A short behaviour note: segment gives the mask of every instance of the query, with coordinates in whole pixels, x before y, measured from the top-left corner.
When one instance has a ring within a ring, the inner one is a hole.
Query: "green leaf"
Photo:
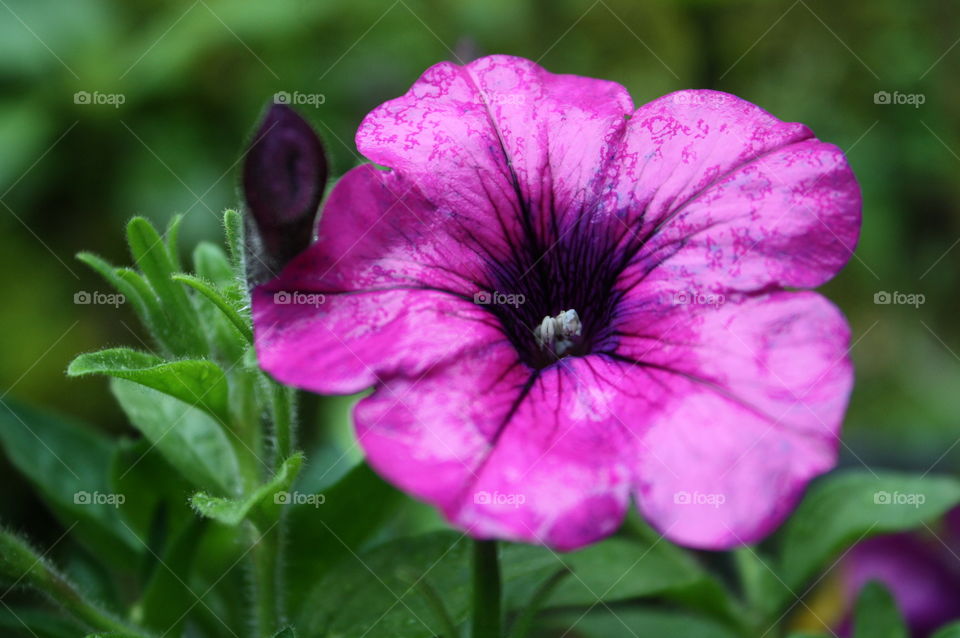
[[[301,627],[307,635],[362,635],[375,621],[377,632],[402,638],[427,638],[443,632],[443,625],[408,574],[425,574],[430,584],[443,594],[445,606],[454,623],[461,623],[467,618],[470,601],[469,537],[453,532],[436,532],[415,537],[394,540],[369,550],[349,553],[341,546],[345,557],[319,581],[301,608]],[[679,560],[672,554],[686,555],[676,548],[661,550],[659,545],[636,540],[613,538],[576,552],[558,555],[546,548],[514,544],[503,544],[501,558],[505,608],[512,611],[526,606],[545,579],[566,566],[573,574],[556,585],[544,607],[595,605],[599,596],[606,603],[656,594],[702,578],[701,572],[691,558]]]
[[[221,248],[208,242],[199,242],[193,254],[194,268],[201,279],[213,282],[216,288],[230,303],[235,308],[241,308],[248,303],[246,290],[241,288],[235,279],[230,263]],[[215,355],[224,362],[234,362],[241,358],[245,349],[249,344],[236,329],[233,323],[214,302],[202,295],[195,298],[197,308],[202,323],[207,330],[208,340],[213,346]]]
[[[191,505],[202,515],[229,526],[237,525],[247,518],[254,509],[272,504],[281,505],[290,502],[290,495],[286,491],[295,479],[303,461],[303,455],[298,453],[285,460],[273,478],[242,499],[231,499],[214,497],[202,492],[195,494],[191,499]]]
[[[178,244],[179,232],[183,218],[183,214],[176,214],[171,219],[168,225],[166,233],[166,246],[167,250],[173,270],[181,270]]]
[[[196,607],[199,596],[189,587],[193,573],[201,538],[205,530],[206,522],[202,519],[194,518],[177,536],[156,567],[139,602],[134,606],[133,615],[139,625],[176,636],[181,635],[183,625],[189,612]]]
[[[960,501],[960,482],[952,478],[932,476],[920,477],[908,474],[884,473],[878,477],[867,471],[854,471],[830,475],[815,485],[786,524],[782,539],[780,568],[781,576],[787,587],[799,591],[809,578],[846,547],[871,535],[910,529],[935,520]],[[790,594],[782,591],[781,598]]]
[[[134,217],[127,225],[127,236],[132,256],[159,299],[163,310],[169,318],[171,324],[179,329],[173,333],[175,352],[180,355],[196,356],[206,353],[206,345],[199,327],[197,313],[185,291],[171,279],[171,275],[178,270],[159,234],[147,220],[141,217]]]
[[[154,446],[141,436],[137,441],[123,439],[118,442],[118,451],[114,457],[110,473],[113,492],[138,495],[128,500],[120,510],[121,516],[134,535],[147,543],[149,550],[143,553],[138,573],[142,581],[146,581],[157,567],[159,557],[166,553],[169,540],[197,518],[188,503],[188,498],[195,488],[171,466]]]
[[[282,629],[273,636],[273,638],[296,638],[297,635],[295,630],[291,625]]]
[[[112,286],[129,300],[142,324],[156,335],[162,334],[163,326],[159,325],[156,320],[159,308],[152,290],[148,288],[144,290],[145,282],[130,281],[128,277],[122,276],[123,269],[118,269],[99,257],[91,253],[83,252],[77,254],[77,259],[87,265],[99,274]]]
[[[704,577],[703,571],[692,558],[665,541],[651,543],[644,541],[614,537],[573,552],[560,554],[541,546],[510,544],[503,547],[502,556],[504,574],[517,582],[508,589],[508,597],[518,601],[527,601],[533,590],[543,579],[561,569],[567,569],[573,573],[556,587],[546,606],[591,605],[600,597],[606,602],[610,602],[650,595],[693,584]]]
[[[232,266],[237,280],[241,281],[245,279],[244,260],[245,260],[244,245],[244,241],[243,218],[241,214],[234,210],[225,211],[223,220],[227,245]]]
[[[779,598],[777,594],[783,586],[774,570],[776,564],[774,560],[760,554],[760,549],[750,546],[738,547],[734,552],[734,556],[744,597],[749,606],[763,614],[773,614]]]
[[[222,370],[215,362],[204,360],[184,360],[168,362],[154,355],[125,348],[116,348],[77,356],[68,367],[67,374],[71,376],[81,376],[93,374],[103,374],[136,382],[179,399],[188,404],[203,408],[215,418],[224,422],[229,421],[227,380]]]
[[[75,621],[53,612],[48,608],[22,608],[16,607],[11,603],[9,607],[5,605],[0,608],[0,633],[4,636],[22,636],[26,638],[75,638],[84,632]]]
[[[108,474],[116,446],[107,438],[79,424],[7,399],[0,402],[0,444],[12,464],[35,485],[43,499],[66,528],[71,528],[71,533],[97,555],[110,558],[118,564],[130,564],[142,550],[135,538],[122,523],[119,511],[123,506],[112,492]],[[115,498],[100,498],[95,495]]]
[[[227,256],[220,247],[209,242],[202,241],[198,243],[193,252],[193,262],[196,273],[201,277],[212,282],[219,287],[224,287],[235,283],[234,274]]]
[[[252,328],[248,319],[244,318],[225,296],[208,282],[193,276],[185,274],[178,274],[173,276],[173,280],[184,283],[199,292],[217,307],[240,333],[248,343],[253,343],[253,337]]]
[[[148,314],[150,319],[159,323],[164,318],[160,308],[159,302],[153,290],[141,274],[130,268],[122,267],[114,269],[115,275],[122,281],[133,288],[139,297],[145,302]],[[169,331],[170,327],[164,323],[163,330]],[[152,325],[145,322],[146,326]]]
[[[553,592],[560,583],[572,574],[568,569],[562,568],[553,574],[540,585],[514,622],[510,630],[509,638],[528,638],[536,617],[545,606],[552,596]]]
[[[239,465],[233,448],[223,428],[206,413],[166,394],[124,379],[112,378],[111,390],[130,420],[160,452],[174,468],[200,489],[231,495],[240,493]]]
[[[70,614],[78,621],[95,628],[104,628],[111,631],[127,631],[133,628],[87,597],[44,557],[46,552],[42,554],[33,548],[22,538],[4,529],[0,529],[0,578],[10,583],[11,588],[18,585],[34,589],[61,606],[64,611]]]
[[[360,551],[364,542],[368,541],[392,516],[404,499],[403,495],[376,475],[367,465],[361,464],[353,469],[334,485],[324,491],[324,504],[319,507],[303,504],[288,505],[286,513],[286,534],[287,554],[286,568],[290,609],[297,610],[321,577],[339,563],[350,558],[352,552]]]
[[[853,638],[909,638],[907,629],[893,598],[887,589],[877,581],[871,581],[864,586],[859,595],[854,612],[854,631]]]
[[[615,636],[698,638],[737,638],[737,634],[721,625],[689,613],[647,609],[597,609],[584,615],[579,613],[568,613],[548,617],[542,621],[543,626],[554,631],[545,635],[567,635],[582,638],[607,638]]]
[[[931,638],[960,638],[960,622],[955,622],[939,629]]]
[[[344,636],[379,635],[395,638],[431,638],[442,633],[444,623],[436,617],[429,603],[425,601],[409,578],[411,574],[423,574],[437,590],[443,592],[445,606],[454,622],[460,622],[467,617],[470,591],[469,550],[472,542],[464,535],[451,532],[440,532],[412,538],[395,540],[368,551],[352,554],[341,545],[339,550],[346,555],[343,561],[318,581],[311,595],[303,606],[298,626],[304,635],[340,635]],[[291,561],[299,559],[297,554],[288,552]]]

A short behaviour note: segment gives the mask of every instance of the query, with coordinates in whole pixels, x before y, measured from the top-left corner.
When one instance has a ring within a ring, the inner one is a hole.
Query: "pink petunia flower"
[[[840,149],[817,140],[804,125],[787,123],[734,96],[712,91],[681,91],[635,109],[625,88],[610,81],[549,73],[531,61],[493,55],[462,66],[444,62],[428,69],[405,95],[375,108],[358,128],[357,146],[372,163],[350,170],[330,193],[317,228],[318,240],[252,297],[256,344],[261,365],[280,381],[322,394],[375,390],[355,407],[356,432],[370,464],[392,483],[441,509],[449,520],[477,537],[539,542],[567,551],[615,532],[633,497],[646,518],[671,540],[701,548],[724,548],[764,537],[789,513],[808,480],[834,466],[840,425],[852,383],[848,328],[840,312],[817,293],[785,290],[819,286],[837,273],[853,252],[860,228],[860,191]]]

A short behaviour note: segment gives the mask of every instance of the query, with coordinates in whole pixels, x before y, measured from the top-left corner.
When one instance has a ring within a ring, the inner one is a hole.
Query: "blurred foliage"
[[[528,56],[554,71],[608,78],[626,85],[638,105],[675,89],[696,87],[726,90],[757,103],[782,119],[806,122],[820,138],[845,148],[865,194],[862,242],[848,268],[824,290],[851,319],[858,376],[841,451],[846,464],[920,469],[955,470],[960,466],[960,391],[960,334],[955,319],[960,273],[960,123],[954,115],[958,94],[960,5],[926,0],[917,2],[832,0],[765,1],[571,0],[367,0],[363,2],[204,0],[3,0],[0,7],[0,279],[5,298],[0,307],[4,357],[0,357],[0,395],[54,407],[116,432],[128,428],[102,381],[64,378],[65,365],[77,353],[107,346],[142,346],[129,307],[73,304],[76,292],[106,291],[99,278],[72,258],[81,249],[123,262],[122,222],[139,213],[162,225],[175,213],[185,214],[182,245],[218,237],[218,214],[237,202],[238,160],[261,109],[277,91],[323,96],[322,104],[299,106],[327,141],[336,176],[359,162],[352,136],[363,116],[378,103],[402,93],[424,69],[437,61],[497,52]],[[11,467],[3,465],[5,519],[44,538],[58,534],[27,497]],[[921,293],[926,301],[920,307],[874,304],[877,291]],[[922,106],[874,103],[880,90],[925,96]],[[94,96],[121,95],[122,105],[75,103],[81,90]],[[338,406],[315,412],[345,414]]]

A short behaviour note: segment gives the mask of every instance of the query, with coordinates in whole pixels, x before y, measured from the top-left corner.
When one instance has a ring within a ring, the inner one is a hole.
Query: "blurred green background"
[[[953,472],[960,468],[960,326],[956,321],[960,258],[960,94],[960,3],[834,0],[689,2],[621,0],[404,0],[318,1],[0,0],[0,336],[0,400],[13,397],[71,414],[110,431],[132,433],[101,380],[67,380],[62,372],[75,354],[112,345],[141,346],[138,327],[128,307],[74,304],[77,292],[111,291],[72,256],[80,250],[96,251],[115,263],[127,263],[122,223],[140,213],[163,225],[174,212],[187,215],[182,244],[189,249],[199,239],[219,240],[218,213],[238,203],[238,161],[263,106],[278,92],[324,97],[298,107],[326,139],[336,176],[360,162],[352,139],[357,126],[370,108],[405,91],[426,67],[441,60],[505,52],[537,60],[549,70],[613,79],[628,87],[637,105],[681,88],[713,88],[735,93],[786,120],[805,122],[823,139],[845,148],[865,194],[862,242],[847,269],[824,290],[850,317],[858,375],[842,448],[843,464]],[[2,519],[42,543],[61,532],[37,506],[27,486],[1,459]],[[925,295],[922,306],[874,304],[880,291]],[[877,91],[921,96],[922,105],[875,103]]]

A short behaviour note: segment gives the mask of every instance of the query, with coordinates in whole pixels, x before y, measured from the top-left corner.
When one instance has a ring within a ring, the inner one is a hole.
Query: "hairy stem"
[[[148,634],[142,630],[132,627],[91,601],[87,600],[75,586],[30,547],[24,540],[5,530],[0,530],[0,576],[16,585],[29,586],[41,592],[78,620],[97,631],[117,632],[125,635],[145,638]]]
[[[278,556],[279,536],[278,523],[263,531],[254,528],[252,535],[254,546],[251,552],[255,586],[255,614],[256,636],[272,635],[277,629],[282,621],[278,611],[280,590]]]
[[[255,571],[259,588],[258,597],[262,631],[273,631],[286,620],[286,590],[284,580],[284,556],[285,516],[281,510],[280,518],[272,523],[272,527],[267,528],[260,541],[263,545],[262,550],[255,559]],[[270,381],[271,411],[275,446],[273,462],[274,469],[278,470],[283,461],[289,458],[295,448],[296,390]],[[272,625],[262,625],[270,621]]]
[[[272,400],[273,432],[276,447],[274,461],[275,467],[279,467],[280,463],[292,454],[295,446],[295,403],[296,391],[292,388],[271,382],[272,388]]]

